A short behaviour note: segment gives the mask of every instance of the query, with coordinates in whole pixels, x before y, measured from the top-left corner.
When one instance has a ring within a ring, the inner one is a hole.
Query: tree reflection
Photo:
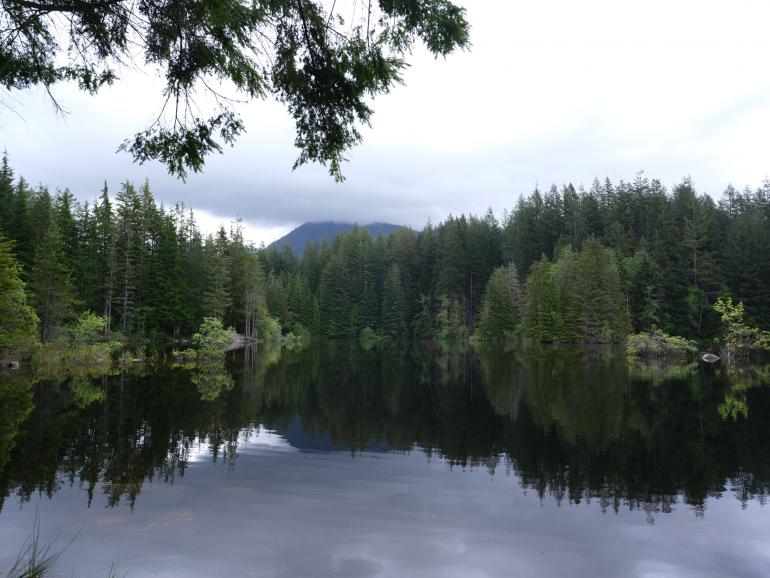
[[[212,361],[212,362],[201,364],[195,368],[191,376],[191,383],[196,386],[202,401],[215,401],[223,392],[227,392],[233,389],[235,382],[223,362]]]
[[[241,352],[226,363],[192,368],[162,367],[136,375],[68,376],[31,385],[29,380],[4,381],[0,386],[0,497],[14,494],[24,501],[37,491],[51,496],[62,484],[80,484],[89,504],[100,491],[108,504],[135,503],[147,479],[173,483],[203,451],[210,459],[236,467],[234,458],[251,431],[261,426],[276,430],[301,449],[358,451],[421,451],[444,460],[452,467],[486,468],[492,475],[516,475],[521,485],[559,503],[596,502],[604,511],[627,507],[645,511],[650,519],[684,501],[702,513],[707,498],[733,492],[742,502],[767,496],[770,467],[767,457],[770,404],[770,368],[754,368],[739,375],[712,366],[644,367],[629,363],[624,354],[610,349],[482,347],[384,344],[366,351],[353,342],[322,342],[295,351],[270,348]]]

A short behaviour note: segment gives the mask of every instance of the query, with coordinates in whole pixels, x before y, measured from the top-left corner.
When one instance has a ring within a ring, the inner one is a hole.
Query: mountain
[[[306,243],[314,241],[320,243],[327,239],[331,242],[336,236],[353,228],[355,224],[350,223],[328,222],[311,222],[305,223],[293,230],[288,234],[269,245],[279,248],[289,243],[298,257],[302,257]],[[367,230],[375,238],[381,235],[387,236],[402,226],[386,223],[372,223],[359,227]]]

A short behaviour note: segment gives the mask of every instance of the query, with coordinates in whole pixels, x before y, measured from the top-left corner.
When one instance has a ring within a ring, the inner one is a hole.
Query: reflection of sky
[[[353,457],[344,452],[295,452],[282,437],[263,429],[250,434],[234,468],[205,459],[204,443],[186,473],[172,485],[157,481],[145,484],[132,512],[126,505],[108,509],[98,495],[88,510],[85,493],[76,485],[62,488],[53,498],[36,498],[20,507],[10,498],[0,517],[0,568],[8,568],[31,526],[38,507],[44,540],[60,535],[57,543],[63,544],[84,527],[57,567],[61,575],[104,576],[113,560],[131,577],[155,575],[172,577],[235,576],[286,577],[321,576],[459,576],[767,576],[770,572],[770,515],[760,504],[752,500],[744,511],[732,494],[708,502],[704,519],[697,517],[690,507],[678,504],[671,514],[658,514],[651,526],[643,512],[602,513],[597,503],[559,506],[551,499],[540,502],[535,492],[522,490],[516,477],[499,473],[492,477],[484,470],[451,469],[439,460],[426,460],[423,454],[364,453]]]
[[[289,443],[283,436],[262,427],[258,427],[243,431],[238,441],[238,453],[257,454],[263,451],[270,450],[294,450]],[[191,462],[210,461],[212,454],[211,444],[204,440],[198,439],[190,449],[188,461]]]

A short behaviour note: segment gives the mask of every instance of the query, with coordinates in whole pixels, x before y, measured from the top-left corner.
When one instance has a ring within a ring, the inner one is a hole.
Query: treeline
[[[216,317],[244,334],[257,335],[276,319],[285,331],[303,331],[331,337],[356,337],[362,334],[448,338],[474,334],[490,340],[519,332],[538,340],[615,341],[628,332],[658,328],[677,335],[707,339],[719,333],[719,317],[711,307],[720,295],[744,302],[747,320],[767,329],[770,318],[770,184],[740,192],[729,186],[719,201],[697,192],[688,178],[669,191],[659,182],[639,175],[630,183],[596,182],[587,190],[569,185],[521,198],[500,223],[490,209],[484,216],[451,216],[436,226],[429,224],[419,233],[406,228],[376,239],[357,227],[329,242],[309,243],[300,260],[289,246],[254,249],[245,242],[239,222],[215,235],[203,236],[187,208],[158,206],[147,183],[138,189],[126,182],[113,198],[105,188],[93,202],[78,203],[68,190],[53,195],[44,187],[31,188],[24,179],[15,177],[6,157],[0,168],[0,231],[12,241],[28,300],[40,318],[39,333],[42,340],[53,338],[58,328],[85,310],[105,315],[107,332],[118,330],[127,335],[189,336],[205,317]]]
[[[656,327],[673,334],[708,339],[720,331],[720,317],[712,308],[718,297],[729,295],[744,303],[751,323],[767,328],[770,318],[770,182],[755,191],[727,188],[718,203],[707,194],[698,194],[688,178],[669,191],[657,180],[647,180],[641,173],[630,183],[596,182],[587,190],[569,185],[522,197],[501,223],[492,215],[450,217],[436,226],[429,224],[419,234],[404,228],[385,238],[372,239],[365,231],[354,229],[329,243],[308,245],[300,262],[287,246],[263,251],[271,312],[287,326],[298,320],[332,337],[354,336],[367,326],[393,335],[408,331],[417,337],[448,337],[476,332],[480,337],[497,338],[518,330],[538,340],[612,341],[628,331],[643,331]],[[317,318],[305,315],[283,297],[302,293],[318,308]]]
[[[18,297],[19,283],[12,285],[8,281],[18,274],[23,279],[27,302],[37,314],[39,336],[44,342],[53,339],[61,328],[73,322],[79,313],[89,311],[105,316],[105,333],[118,331],[125,336],[189,336],[205,317],[217,317],[246,334],[255,335],[268,318],[265,302],[265,278],[259,254],[244,242],[240,223],[234,222],[228,232],[221,228],[216,235],[204,236],[198,228],[192,212],[181,205],[168,208],[156,203],[148,183],[139,188],[126,181],[112,199],[106,185],[94,202],[79,203],[68,189],[52,195],[44,185],[32,189],[23,178],[16,179],[6,157],[0,167],[0,233],[12,241],[0,246],[0,252],[7,258],[13,252],[17,263],[0,271],[4,297],[3,310],[16,311],[24,307],[24,296]],[[16,296],[10,301],[11,289]]]

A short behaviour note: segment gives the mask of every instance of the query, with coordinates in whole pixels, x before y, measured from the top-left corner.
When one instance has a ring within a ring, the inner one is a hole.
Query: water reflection
[[[135,504],[148,480],[172,484],[197,460],[223,461],[236,470],[238,452],[271,439],[304,451],[389,452],[421,451],[454,467],[486,469],[490,475],[515,475],[521,485],[556,503],[596,503],[602,510],[643,509],[651,519],[681,500],[703,514],[707,498],[733,493],[745,504],[751,499],[765,500],[770,480],[770,367],[759,367],[733,373],[711,366],[648,367],[630,363],[621,352],[605,349],[548,348],[534,351],[421,344],[410,348],[386,347],[363,350],[354,342],[315,343],[303,350],[239,351],[224,364],[204,367],[163,367],[154,371],[110,376],[70,376],[33,383],[23,373],[7,374],[0,386],[0,511],[10,495],[26,501],[37,492],[52,496],[63,486],[80,487],[88,506],[100,492],[108,505]]]

